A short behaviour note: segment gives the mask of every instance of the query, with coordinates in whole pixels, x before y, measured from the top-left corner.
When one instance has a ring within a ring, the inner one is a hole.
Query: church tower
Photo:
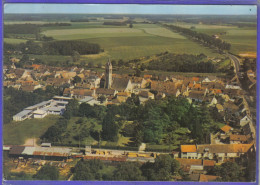
[[[110,89],[112,84],[112,62],[111,64],[110,60],[109,58],[105,68],[105,88]]]

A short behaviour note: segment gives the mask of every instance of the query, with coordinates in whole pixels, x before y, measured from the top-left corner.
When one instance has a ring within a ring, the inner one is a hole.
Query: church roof
[[[114,78],[113,81],[112,86],[111,88],[116,90],[119,91],[124,91],[127,87],[128,84],[130,80],[126,78]]]

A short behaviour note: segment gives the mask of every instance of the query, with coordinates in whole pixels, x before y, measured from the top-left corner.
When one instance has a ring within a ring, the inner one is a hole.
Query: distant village
[[[64,112],[69,101],[73,98],[77,99],[81,103],[86,103],[92,105],[104,105],[119,104],[126,101],[133,93],[139,97],[140,103],[144,103],[150,99],[160,99],[170,95],[177,97],[186,97],[190,103],[204,103],[211,109],[215,111],[226,125],[210,135],[210,144],[192,145],[180,145],[180,152],[173,152],[172,155],[178,160],[185,171],[189,173],[192,180],[206,182],[215,180],[219,177],[213,176],[205,175],[205,171],[211,168],[218,163],[222,163],[229,160],[233,161],[242,156],[248,159],[255,157],[256,146],[255,143],[256,138],[255,121],[251,116],[249,106],[244,96],[244,92],[236,82],[228,82],[223,79],[214,76],[202,77],[187,77],[180,75],[163,75],[157,76],[146,74],[140,77],[132,76],[125,74],[114,74],[112,65],[109,60],[105,66],[105,72],[98,72],[76,67],[54,67],[35,64],[29,65],[24,69],[16,68],[14,62],[12,66],[8,68],[5,65],[3,69],[4,75],[4,87],[12,87],[19,90],[30,92],[40,88],[45,89],[48,85],[65,89],[62,96],[54,96],[52,99],[26,108],[12,117],[14,121],[20,121],[33,118],[38,119],[43,118],[49,114],[62,115]],[[76,157],[80,154],[75,154],[71,150],[61,149],[50,146],[37,147],[17,146],[16,147],[6,146],[3,150],[8,150],[10,155],[17,156],[30,157],[35,155],[41,158],[57,156],[66,159],[70,157]],[[146,153],[143,151],[128,154],[124,153],[117,156],[105,152],[101,153],[86,149],[85,158],[98,158],[102,160],[128,161],[135,160],[154,161],[155,155],[152,153]],[[249,71],[247,75],[251,78],[255,78],[255,74]]]

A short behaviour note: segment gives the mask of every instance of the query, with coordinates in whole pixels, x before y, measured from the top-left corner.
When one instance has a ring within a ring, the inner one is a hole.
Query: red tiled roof
[[[181,145],[181,152],[196,152],[196,145]]]
[[[226,133],[228,132],[233,128],[228,125],[226,125],[222,127],[221,130],[225,132]]]

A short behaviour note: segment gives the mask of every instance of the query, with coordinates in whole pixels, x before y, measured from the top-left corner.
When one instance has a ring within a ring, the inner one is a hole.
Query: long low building
[[[61,159],[66,159],[71,156],[71,150],[70,148],[58,147],[42,147],[36,146],[38,147],[28,146],[11,146],[9,149],[9,156],[12,157],[19,157],[30,158],[49,159],[58,159],[63,160]]]
[[[54,96],[53,99],[36,104],[37,105],[30,106],[24,109],[24,110],[13,116],[13,120],[16,121],[21,121],[25,120],[29,118],[43,118],[48,115],[50,114],[57,115],[61,115],[65,112],[66,108],[66,106],[71,98],[59,96]]]
[[[181,158],[190,159],[205,159],[216,160],[219,162],[223,162],[227,160],[234,160],[235,158],[239,158],[241,155],[246,153],[255,146],[252,144],[204,144],[202,145],[181,145]]]

